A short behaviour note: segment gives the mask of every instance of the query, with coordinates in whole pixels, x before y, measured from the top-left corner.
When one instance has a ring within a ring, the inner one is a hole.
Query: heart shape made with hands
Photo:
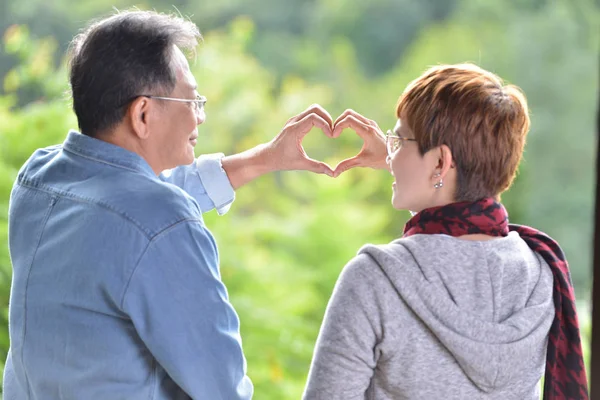
[[[303,151],[310,157],[306,151],[308,149],[312,155],[317,155],[316,160],[323,160],[330,168],[331,162],[336,160],[333,177],[336,177],[347,170],[356,167],[386,168],[385,161],[387,154],[385,139],[380,129],[375,121],[368,119],[352,110],[345,110],[333,123],[330,137],[322,128],[325,138],[321,135],[305,135],[300,143]],[[354,131],[356,136],[345,136],[340,140],[342,132],[347,129]],[[358,152],[352,149],[357,141],[357,136],[362,140],[362,146]],[[332,139],[336,139],[333,154],[331,143],[326,144],[322,141]]]
[[[324,162],[334,170],[342,161],[356,157],[364,142],[356,135],[340,135],[336,137],[328,137],[321,128],[315,127],[302,139],[301,146],[310,158]]]

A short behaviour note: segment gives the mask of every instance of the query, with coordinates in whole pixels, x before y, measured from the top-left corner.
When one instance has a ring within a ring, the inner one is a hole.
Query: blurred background
[[[576,290],[585,351],[589,361],[592,229],[600,31],[600,3],[596,0],[289,0],[222,1],[149,0],[137,3],[121,0],[0,0],[0,307],[0,361],[3,366],[9,344],[7,326],[11,267],[7,244],[7,218],[9,194],[19,168],[35,149],[62,142],[69,129],[78,127],[69,102],[65,52],[72,37],[91,20],[131,6],[183,14],[198,24],[205,38],[191,64],[199,85],[199,92],[208,98],[206,123],[199,128],[198,154],[216,152],[231,154],[272,139],[289,118],[313,103],[321,104],[335,117],[349,107],[377,121],[384,132],[395,124],[395,103],[406,85],[429,66],[441,63],[474,62],[524,89],[531,109],[532,127],[517,180],[503,198],[512,222],[531,225],[558,239],[567,254]],[[335,179],[303,172],[282,172],[263,177],[238,191],[235,204],[227,215],[206,214],[206,222],[220,245],[222,275],[240,317],[244,348],[257,399],[297,399],[301,397],[323,313],[335,282],[345,263],[366,243],[386,243],[400,236],[409,213],[395,211],[390,205],[392,177],[387,172],[356,168]],[[304,142],[307,153],[332,165],[358,152],[363,142],[349,129],[334,141],[315,129]]]

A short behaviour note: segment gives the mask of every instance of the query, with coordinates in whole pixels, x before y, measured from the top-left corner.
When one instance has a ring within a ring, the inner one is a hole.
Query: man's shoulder
[[[61,152],[62,148],[62,144],[58,144],[50,146],[44,148],[40,148],[34,151],[32,154],[23,165],[20,170],[18,176],[20,180],[25,180],[23,179],[31,180],[35,174],[35,172],[41,168],[54,158]]]
[[[56,145],[35,151],[19,172],[18,183],[33,189],[42,190],[61,198],[89,205],[89,212],[96,214],[98,218],[107,213],[120,215],[123,222],[133,223],[149,237],[153,236],[172,225],[185,220],[203,221],[201,211],[196,201],[180,188],[142,172],[78,157],[71,157],[62,150],[62,145]]]
[[[107,176],[103,184],[108,190],[97,198],[98,202],[113,209],[139,225],[150,236],[154,236],[170,226],[185,220],[202,222],[202,213],[196,201],[182,189],[171,184],[139,174],[126,171],[117,171],[114,176]]]

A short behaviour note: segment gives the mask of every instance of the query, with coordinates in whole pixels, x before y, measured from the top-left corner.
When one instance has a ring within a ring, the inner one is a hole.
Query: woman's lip
[[[195,146],[196,146],[197,142],[197,138],[193,138],[189,140],[192,145]]]

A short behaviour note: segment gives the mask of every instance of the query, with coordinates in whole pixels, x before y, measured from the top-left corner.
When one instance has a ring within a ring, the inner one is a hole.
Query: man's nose
[[[196,121],[197,125],[199,125],[205,122],[206,118],[206,114],[203,108],[201,111],[196,113]]]

